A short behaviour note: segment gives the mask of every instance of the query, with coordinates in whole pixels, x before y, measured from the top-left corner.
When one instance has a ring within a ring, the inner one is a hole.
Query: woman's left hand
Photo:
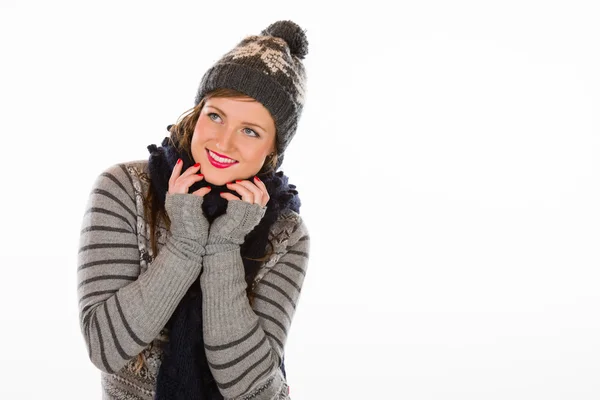
[[[206,248],[206,254],[210,255],[224,250],[219,246],[213,246],[211,245],[230,244],[235,244],[239,245],[243,244],[247,235],[259,224],[266,212],[266,205],[270,198],[263,182],[255,178],[253,183],[248,180],[239,181],[235,183],[227,184],[227,187],[235,191],[241,195],[242,199],[231,193],[220,193],[220,196],[228,200],[226,212],[218,217],[211,223],[209,235]]]
[[[248,180],[239,180],[234,183],[228,183],[227,186],[229,189],[234,190],[241,195],[241,200],[253,204],[258,204],[263,207],[267,204],[270,198],[265,185],[258,177],[254,177],[254,183]],[[230,193],[220,193],[220,196],[230,201],[240,201],[240,198]]]

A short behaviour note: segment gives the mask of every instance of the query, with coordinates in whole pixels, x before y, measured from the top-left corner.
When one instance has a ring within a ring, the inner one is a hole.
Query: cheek
[[[202,128],[201,124],[196,126],[192,136],[190,145],[192,154],[196,157],[200,156],[200,154],[197,154],[204,146],[207,140],[206,137],[206,130]]]
[[[266,159],[267,154],[268,156],[268,152],[261,148],[262,149],[253,149],[248,151],[247,156],[250,160],[251,159],[256,162],[263,163]]]
[[[190,143],[192,151],[197,147],[199,146],[200,140],[199,136],[195,130],[194,132],[191,139],[191,143]]]
[[[203,120],[199,120],[195,127],[192,138],[192,143],[196,143],[194,142],[200,143],[204,141],[210,134],[209,130],[207,128],[206,124]]]

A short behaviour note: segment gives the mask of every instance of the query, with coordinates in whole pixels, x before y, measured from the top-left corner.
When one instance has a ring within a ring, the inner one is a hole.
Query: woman
[[[308,229],[299,215],[300,200],[294,186],[280,170],[286,148],[294,136],[304,101],[305,75],[302,60],[307,53],[308,42],[302,29],[291,21],[277,21],[258,35],[245,38],[206,72],[200,84],[193,109],[168,128],[170,134],[159,146],[149,145],[150,160],[125,163],[108,168],[95,182],[84,218],[79,250],[78,289],[81,327],[91,361],[101,370],[103,397],[109,399],[287,399],[289,391],[285,377],[284,348],[306,272],[309,248]]]

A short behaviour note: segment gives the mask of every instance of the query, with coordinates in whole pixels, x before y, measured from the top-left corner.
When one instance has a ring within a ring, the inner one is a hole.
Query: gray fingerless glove
[[[267,207],[242,201],[229,201],[226,213],[215,219],[211,225],[207,244],[233,244],[240,245],[244,242],[245,236],[251,232],[260,222],[266,211]]]
[[[171,222],[170,231],[172,236],[192,240],[204,247],[207,243],[209,228],[210,225],[202,211],[203,197],[190,194],[172,194],[166,193],[165,209]]]

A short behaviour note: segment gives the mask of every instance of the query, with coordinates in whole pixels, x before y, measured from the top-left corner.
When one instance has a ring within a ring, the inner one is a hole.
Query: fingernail
[[[236,183],[238,183],[242,181],[243,180],[236,180]]]
[[[203,177],[204,175],[200,173],[198,173],[198,176]]]
[[[205,186],[210,190],[211,190],[211,186]]]
[[[200,165],[201,164],[198,163],[194,164],[194,167],[199,167]]]
[[[180,158],[177,160],[177,164],[180,164],[182,160]]]
[[[254,179],[257,179],[255,180],[262,181],[257,177],[259,176],[255,176]]]

